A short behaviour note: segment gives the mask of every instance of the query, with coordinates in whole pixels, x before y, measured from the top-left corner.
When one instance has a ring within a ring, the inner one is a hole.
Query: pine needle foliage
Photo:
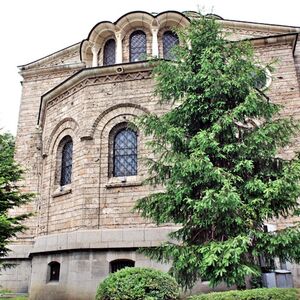
[[[21,222],[30,216],[30,214],[20,214],[18,215],[10,213],[13,208],[18,207],[30,201],[33,196],[31,193],[23,193],[18,183],[21,179],[23,172],[22,168],[14,161],[14,139],[12,135],[8,133],[1,133],[0,136],[0,257],[6,257],[9,251],[8,245],[11,239],[17,235],[17,233],[22,232],[25,228]],[[2,263],[1,267],[8,267],[10,266]]]
[[[276,257],[293,262],[300,262],[300,234],[298,225],[272,233],[264,232],[264,224],[271,219],[298,215],[299,211],[298,199],[300,194],[300,161],[297,152],[292,160],[281,159],[277,151],[288,145],[299,130],[299,125],[290,118],[284,118],[279,114],[281,107],[269,100],[264,91],[257,88],[257,79],[264,71],[259,65],[249,41],[230,42],[215,20],[202,17],[192,21],[190,27],[178,33],[183,44],[175,49],[176,62],[162,61],[153,69],[156,82],[156,91],[161,103],[171,103],[173,108],[161,117],[151,113],[139,119],[139,125],[145,133],[152,138],[148,145],[155,155],[155,159],[148,159],[149,173],[148,184],[165,186],[164,192],[157,192],[138,200],[135,208],[143,217],[152,219],[157,224],[173,223],[182,227],[170,235],[175,242],[167,242],[158,247],[141,250],[151,258],[159,261],[172,263],[171,273],[184,288],[191,288],[200,277],[210,280],[211,287],[223,282],[229,285],[244,285],[245,276],[257,276],[261,271],[259,264],[259,255],[267,258]]]

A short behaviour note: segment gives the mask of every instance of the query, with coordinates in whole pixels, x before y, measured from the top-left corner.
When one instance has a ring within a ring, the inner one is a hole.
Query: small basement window
[[[53,261],[48,264],[49,272],[49,282],[52,281],[59,281],[60,271],[60,263],[56,262],[57,261]]]
[[[126,267],[133,267],[135,266],[135,262],[131,260],[125,259],[118,259],[120,260],[115,260],[111,262],[110,263],[110,272],[113,273]]]

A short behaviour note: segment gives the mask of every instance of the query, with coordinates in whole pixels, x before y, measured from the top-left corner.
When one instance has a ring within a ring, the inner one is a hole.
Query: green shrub
[[[204,294],[187,298],[190,300],[296,300],[300,299],[297,289],[289,289],[271,288],[267,289],[263,287],[262,289],[258,289],[239,291],[216,292],[214,293]]]
[[[156,270],[148,268],[125,268],[123,269],[111,274],[100,284],[97,290],[96,300],[169,300],[174,300],[179,298],[179,287],[175,279],[166,273]]]

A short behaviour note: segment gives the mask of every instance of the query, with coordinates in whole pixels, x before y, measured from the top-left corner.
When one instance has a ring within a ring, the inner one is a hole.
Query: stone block
[[[123,238],[123,233],[122,229],[103,229],[102,232],[102,242],[122,242]]]
[[[145,239],[145,232],[144,228],[126,228],[124,229],[123,230],[123,241],[124,241],[143,242]]]

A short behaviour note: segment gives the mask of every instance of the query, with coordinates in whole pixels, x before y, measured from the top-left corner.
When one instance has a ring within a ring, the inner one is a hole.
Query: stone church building
[[[155,14],[139,11],[135,11],[122,16],[115,22],[100,22],[93,27],[85,40],[30,63],[18,67],[22,76],[22,94],[16,144],[16,159],[27,169],[24,181],[25,190],[36,193],[36,199],[24,208],[16,210],[17,214],[24,211],[35,213],[26,223],[29,229],[11,244],[12,250],[7,260],[17,266],[0,273],[0,283],[3,288],[21,292],[29,291],[31,299],[82,299],[94,299],[97,286],[108,274],[126,266],[147,266],[167,270],[168,266],[151,261],[136,251],[140,247],[149,247],[160,244],[172,230],[173,226],[157,227],[131,211],[136,199],[141,198],[156,189],[141,184],[148,174],[140,158],[148,155],[145,146],[146,138],[141,131],[128,128],[127,124],[137,116],[150,112],[160,115],[171,108],[166,105],[159,105],[153,93],[154,81],[151,75],[151,67],[147,62],[148,57],[171,58],[170,48],[181,41],[170,29],[188,26],[191,18],[197,17],[197,13],[169,11]],[[223,31],[232,32],[231,39],[250,39],[261,62],[266,64],[271,60],[277,60],[275,71],[267,73],[265,85],[270,85],[269,95],[272,101],[285,105],[282,114],[300,117],[300,50],[298,34],[300,28],[285,26],[226,20],[216,16],[223,27]],[[292,273],[295,286],[300,286],[300,267],[286,266]],[[269,228],[279,228],[291,224],[292,220],[279,220]],[[295,148],[300,149],[299,143],[295,141],[294,146],[285,150],[288,158]],[[197,289],[208,290],[208,283],[204,281],[197,284]]]

